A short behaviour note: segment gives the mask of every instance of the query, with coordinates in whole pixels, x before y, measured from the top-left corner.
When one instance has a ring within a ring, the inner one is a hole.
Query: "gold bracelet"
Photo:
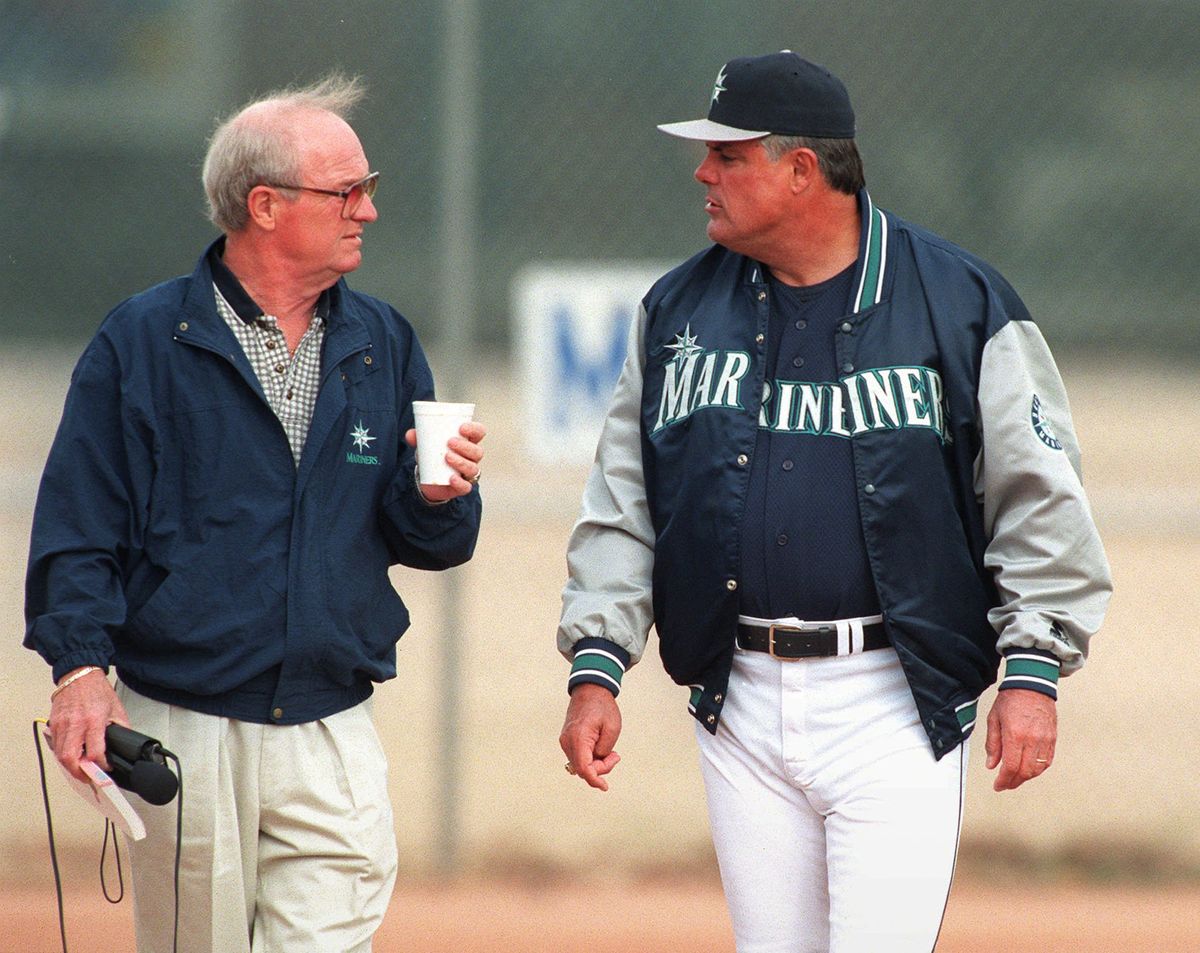
[[[92,665],[83,667],[71,674],[56,686],[50,697],[51,701],[66,688],[73,683],[83,677],[93,672],[103,672],[102,667]]]

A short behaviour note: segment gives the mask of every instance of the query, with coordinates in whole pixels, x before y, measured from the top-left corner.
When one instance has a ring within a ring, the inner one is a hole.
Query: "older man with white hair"
[[[422,484],[414,462],[413,401],[433,398],[433,377],[411,325],[386,303],[349,289],[343,277],[361,264],[364,227],[378,218],[374,198],[378,181],[346,116],[364,95],[358,81],[332,76],[307,88],[280,91],[249,105],[217,127],[202,172],[213,221],[224,234],[203,253],[194,271],[127,299],[106,318],[77,366],[37,501],[28,574],[26,644],[48,660],[56,683],[49,721],[55,755],[78,778],[84,759],[108,768],[104,734],[109,723],[134,726],[177,754],[186,781],[177,923],[173,873],[176,807],[139,805],[149,836],[133,846],[135,913],[139,951],[179,950],[236,953],[327,950],[367,951],[386,910],[397,868],[386,761],[368,709],[375,684],[396,676],[395,643],[409,624],[408,611],[388,579],[390,565],[438,571],[470,559],[479,529],[482,424],[466,423],[448,445],[449,485]]]

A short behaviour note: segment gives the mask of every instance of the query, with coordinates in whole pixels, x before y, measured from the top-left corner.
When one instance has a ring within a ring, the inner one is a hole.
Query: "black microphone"
[[[166,764],[160,742],[133,730],[117,724],[109,724],[105,731],[106,752],[110,767],[109,775],[119,787],[137,794],[144,800],[153,805],[165,805],[175,798],[178,788],[178,779]]]

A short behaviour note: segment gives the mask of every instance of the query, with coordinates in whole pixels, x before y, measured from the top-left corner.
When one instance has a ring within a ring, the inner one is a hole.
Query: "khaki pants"
[[[387,908],[395,879],[397,859],[385,757],[371,720],[369,702],[315,722],[291,726],[261,725],[202,714],[150,700],[121,685],[118,689],[133,726],[179,756],[183,778],[183,843],[179,891],[179,953],[367,953]],[[175,905],[173,880],[177,802],[155,808],[133,795],[132,801],[146,825],[147,838],[131,845],[137,953],[171,953]]]

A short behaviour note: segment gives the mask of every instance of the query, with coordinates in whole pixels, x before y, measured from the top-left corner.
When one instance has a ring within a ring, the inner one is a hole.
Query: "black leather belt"
[[[772,624],[756,625],[739,622],[737,630],[737,644],[741,649],[764,652],[780,659],[793,660],[805,658],[837,656],[839,639],[836,626],[831,624],[802,629],[784,624]],[[889,643],[882,622],[863,625],[862,652],[888,647]]]

